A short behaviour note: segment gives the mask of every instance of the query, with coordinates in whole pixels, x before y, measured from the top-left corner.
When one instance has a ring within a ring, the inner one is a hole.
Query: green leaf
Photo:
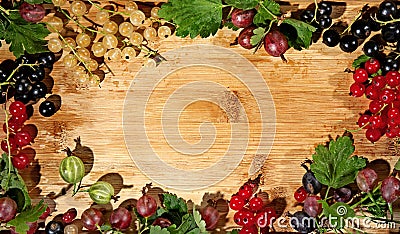
[[[169,234],[171,233],[167,230],[169,229],[163,228],[162,228],[159,226],[150,226],[150,234]]]
[[[46,1],[43,0],[23,0],[26,2],[30,4],[41,4]]]
[[[14,226],[17,233],[25,233],[29,230],[29,226],[25,223],[30,222],[34,222],[38,220],[40,216],[44,213],[47,207],[47,206],[42,199],[36,206],[31,208],[27,209],[19,214],[12,220],[7,223],[7,225]]]
[[[31,205],[31,198],[30,198],[28,190],[22,177],[15,170],[11,170],[9,175],[8,169],[9,167],[9,161],[7,154],[2,154],[2,157],[0,161],[1,166],[0,179],[1,180],[0,184],[1,188],[7,192],[11,189],[19,189],[23,194],[24,198],[24,202],[23,207],[19,207],[19,209],[24,210]],[[17,200],[17,204],[21,203]],[[12,169],[14,169],[13,166]]]
[[[176,32],[176,36],[185,37],[189,35],[193,38],[199,35],[204,38],[216,34],[221,24],[222,18],[222,11],[223,5],[221,0],[171,0],[162,5],[158,13],[160,17],[172,22],[176,24],[177,27]]]
[[[323,212],[324,216],[328,218],[329,224],[332,227],[337,230],[338,230],[342,229],[345,225],[347,220],[348,221],[352,221],[349,219],[355,217],[355,213],[353,209],[347,204],[342,202],[337,202],[330,206],[325,202],[327,201],[322,201],[323,208]]]
[[[273,0],[264,0],[264,1],[260,3],[257,13],[254,17],[253,19],[253,23],[257,25],[265,25],[266,21],[268,20],[272,20],[277,18],[277,16],[281,14],[280,9],[280,5]]]
[[[256,7],[257,6],[259,1],[257,0],[225,0],[225,3],[236,8],[242,9],[244,10],[248,10]]]
[[[234,31],[237,31],[241,28],[236,27],[231,21],[228,21],[224,23],[224,26]]]
[[[175,210],[179,212],[180,213],[187,213],[188,211],[187,205],[183,199],[182,198],[178,198],[176,195],[168,193],[164,193],[163,196],[163,203],[165,207],[168,211]]]
[[[198,227],[200,232],[202,233],[206,233],[206,224],[204,220],[202,220],[202,216],[201,216],[200,212],[194,209],[193,210],[193,214],[194,220]]]
[[[303,48],[307,49],[311,45],[312,39],[312,33],[316,31],[315,27],[307,23],[291,18],[286,18],[283,22],[283,24],[288,24],[295,28],[295,29],[297,33],[297,37],[293,40],[289,40],[291,47],[292,47],[298,50],[302,50],[300,49]]]
[[[353,141],[347,136],[340,137],[336,140],[331,140],[328,147],[321,145],[317,146],[313,155],[313,162],[311,165],[311,170],[314,174],[317,180],[323,184],[336,189],[354,182],[358,171],[366,166],[366,159],[355,156],[350,157],[354,151]]]
[[[250,41],[253,46],[255,46],[259,44],[263,39],[265,35],[264,36],[265,32],[265,29],[261,27],[257,28],[253,30],[254,35],[251,37],[251,41]]]
[[[400,158],[399,158],[394,167],[395,170],[400,171]]]
[[[226,233],[229,234],[239,234],[239,230],[238,229],[234,229],[231,231]]]
[[[47,42],[44,38],[50,33],[44,25],[39,23],[35,24],[27,22],[21,18],[18,12],[12,11],[9,16],[10,22],[6,29],[4,33],[4,38],[7,43],[10,44],[9,50],[18,58],[26,52],[30,54],[34,54],[48,51],[47,50]]]
[[[370,59],[371,57],[368,56],[364,54],[362,55],[361,55],[356,59],[353,61],[352,66],[354,68],[358,68],[364,63]]]

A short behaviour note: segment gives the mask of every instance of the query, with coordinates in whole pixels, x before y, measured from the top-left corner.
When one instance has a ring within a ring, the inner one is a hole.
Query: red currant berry
[[[244,226],[247,226],[255,224],[255,213],[254,213],[249,210],[245,208],[242,208],[243,212],[242,221]]]
[[[9,131],[14,133],[19,130],[22,126],[23,125],[17,122],[11,121],[9,121],[8,124]],[[7,127],[5,122],[3,125],[3,130],[6,134],[7,132]]]
[[[244,212],[241,210],[237,211],[234,215],[234,219],[233,217],[235,223],[240,226],[241,226],[245,225],[243,223]]]
[[[28,118],[27,114],[22,114],[18,116],[14,116],[9,120],[12,121],[13,121],[22,125],[22,124],[26,123],[25,122]]]
[[[19,101],[14,101],[16,102],[11,103],[9,107],[9,111],[12,116],[21,116],[22,114],[26,114],[26,109],[25,104]]]
[[[230,202],[229,200],[229,205],[232,210],[239,210],[243,208],[245,204],[245,201],[241,196],[237,195],[233,195],[231,198]]]
[[[393,88],[397,87],[400,83],[400,81],[399,77],[391,75],[388,73],[385,78],[386,78],[386,82],[389,86]]]
[[[301,203],[302,202],[306,199],[307,195],[307,192],[303,186],[299,187],[294,193],[294,197],[296,200],[296,201]],[[369,122],[369,117],[367,122],[368,124]]]
[[[366,70],[362,68],[359,68],[355,70],[353,74],[353,78],[356,83],[363,83],[368,80],[368,74]]]
[[[251,198],[249,202],[249,209],[252,211],[258,211],[262,209],[263,207],[263,199],[255,196],[256,197]]]
[[[371,127],[369,125],[369,120],[371,116],[372,115],[364,114],[360,116],[357,122],[358,126],[361,128],[367,128]]]
[[[261,228],[263,228],[272,225],[273,222],[277,219],[277,215],[275,209],[271,207],[265,207],[264,209],[256,214],[256,224]]]
[[[369,120],[371,127],[372,128],[376,129],[380,129],[384,127],[385,127],[385,125],[383,121],[381,116],[377,115],[373,115],[375,116],[371,116]]]
[[[399,133],[400,129],[397,127],[389,127],[386,132],[385,135],[389,138],[393,138],[397,137],[397,136]]]
[[[16,139],[15,137],[10,135],[9,138],[10,151],[15,151],[13,150],[17,149],[17,144]],[[6,139],[4,139],[1,143],[1,148],[4,152],[8,153],[8,147]]]
[[[369,60],[365,62],[364,66],[365,70],[369,73],[367,74],[373,74],[379,71],[380,67],[380,64],[378,60],[373,58],[369,59]]]
[[[77,216],[77,212],[76,208],[71,208],[67,210],[62,216],[62,221],[67,224],[72,223],[76,217]]]
[[[379,99],[380,95],[379,97],[380,92],[375,86],[371,85],[370,85],[366,88],[365,93],[366,97],[371,100],[375,100]]]
[[[12,163],[14,167],[20,170],[27,168],[30,162],[28,156],[26,154],[22,153],[18,153],[18,154],[12,157]]]
[[[250,225],[252,226],[246,226],[242,228],[239,232],[239,234],[258,234],[258,228],[254,225]]]
[[[398,118],[388,118],[387,121],[389,127],[395,127],[399,125],[399,121]]]
[[[380,130],[378,129],[368,128],[370,129],[367,129],[366,133],[366,137],[369,141],[373,143],[378,141],[381,138],[382,134]]]
[[[388,104],[392,103],[395,100],[396,96],[396,92],[394,90],[390,89],[383,89],[380,94],[380,99],[383,103]]]
[[[29,133],[28,133],[24,131],[19,131],[21,132],[16,133],[15,137],[17,142],[17,144],[20,148],[21,147],[28,145],[32,140],[32,138]]]
[[[384,104],[384,103],[378,100],[374,100],[370,102],[369,107],[370,112],[373,114],[377,113],[383,108]]]
[[[386,85],[386,78],[384,76],[380,75],[375,77],[372,79],[372,85],[378,89],[383,89]]]
[[[394,107],[390,108],[389,107],[387,114],[388,118],[396,118],[400,117],[400,110],[398,108]]]
[[[243,185],[239,190],[238,195],[242,197],[245,201],[246,200],[250,199],[253,193],[253,190],[251,186],[247,184]]]
[[[40,220],[44,220],[50,215],[51,211],[49,206],[48,205],[46,209],[39,218]]]
[[[397,71],[390,71],[385,75],[386,81],[386,83],[390,86],[394,88],[395,87],[399,85],[400,83],[400,73]]]
[[[359,83],[353,83],[350,87],[350,95],[354,97],[361,97],[365,92],[365,86],[363,84]]]

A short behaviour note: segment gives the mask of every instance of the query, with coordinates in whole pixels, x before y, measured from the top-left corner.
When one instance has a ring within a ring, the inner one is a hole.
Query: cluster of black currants
[[[397,43],[400,36],[400,25],[397,19],[400,11],[398,10],[395,2],[388,0],[383,2],[377,7],[369,7],[366,5],[360,12],[360,13],[348,28],[344,29],[338,26],[339,27],[332,27],[326,30],[323,34],[323,43],[330,47],[340,46],[341,50],[348,53],[355,51],[374,31],[378,34],[374,36],[363,45],[363,51],[367,56],[374,57],[378,56],[379,54],[388,44]]]
[[[27,105],[35,104],[43,98],[51,91],[50,89],[53,81],[49,75],[53,69],[53,65],[56,61],[56,57],[54,53],[50,52],[47,52],[33,55],[29,54],[23,55],[15,60],[8,59],[1,62],[0,65],[0,82],[1,88],[0,103],[4,103],[9,99],[13,97],[15,101],[19,101]],[[49,117],[55,114],[55,113],[59,108],[60,104],[50,100],[46,100],[41,103],[39,107],[39,111],[42,116]],[[46,78],[48,82],[50,85],[46,85]]]
[[[301,13],[300,18],[303,21],[308,23],[312,23],[312,25],[319,29],[324,29],[329,28],[332,24],[332,20],[331,16],[332,12],[332,4],[329,2],[325,2],[323,1],[318,4],[316,9],[311,7],[311,8],[305,10]]]

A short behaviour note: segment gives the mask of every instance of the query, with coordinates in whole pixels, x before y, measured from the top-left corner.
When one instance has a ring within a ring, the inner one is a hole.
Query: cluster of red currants
[[[360,97],[364,96],[370,100],[369,109],[359,117],[357,123],[359,127],[366,130],[366,137],[369,141],[374,142],[378,141],[384,134],[389,138],[400,137],[400,93],[398,90],[400,83],[400,73],[397,71],[389,71],[383,75],[379,73],[381,66],[379,61],[375,58],[371,58],[361,67],[356,69],[353,74],[354,83],[350,87],[350,95],[356,97]]]
[[[19,101],[15,101],[10,104],[9,108],[9,112],[11,116],[3,125],[3,131],[9,136],[1,142],[1,149],[7,154],[11,153],[12,157],[12,163],[15,168],[20,169],[24,169],[29,165],[30,161],[28,155],[24,153],[23,148],[31,143],[36,135],[37,129],[33,126],[29,125],[25,125],[25,123],[28,118],[27,110],[25,104]]]
[[[234,215],[234,222],[238,225],[242,227],[239,233],[242,234],[246,233],[249,234],[253,234],[268,232],[269,228],[271,228],[273,223],[277,218],[276,210],[273,207],[267,206],[269,201],[265,194],[266,193],[257,192],[257,184],[247,183],[241,187],[237,193],[232,196],[229,202],[229,207],[237,212]]]

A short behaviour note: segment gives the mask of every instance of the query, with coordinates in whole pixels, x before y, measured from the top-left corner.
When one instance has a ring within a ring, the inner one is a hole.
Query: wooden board
[[[193,40],[172,37],[150,45],[162,54],[184,46],[205,44],[227,48],[227,55],[236,54],[243,56],[258,70],[268,86],[274,102],[276,114],[276,132],[272,148],[262,168],[263,182],[261,188],[270,193],[271,199],[282,198],[287,204],[285,211],[295,211],[301,209],[294,206],[293,192],[301,185],[301,180],[304,170],[300,165],[305,159],[310,158],[316,145],[327,141],[329,136],[341,135],[345,129],[354,129],[359,113],[367,109],[367,101],[358,100],[348,95],[352,78],[350,74],[343,72],[361,52],[361,47],[355,52],[350,54],[341,52],[339,48],[328,48],[319,41],[311,46],[309,50],[297,51],[291,49],[286,53],[287,63],[269,56],[261,49],[256,53],[231,45],[238,33],[225,29],[218,32],[215,37],[204,39],[197,38]],[[43,196],[53,193],[58,194],[66,185],[58,175],[58,164],[67,155],[63,150],[67,147],[74,148],[74,139],[80,137],[82,145],[90,148],[93,155],[93,167],[89,175],[84,178],[83,184],[93,183],[105,174],[116,173],[120,176],[113,177],[125,186],[117,193],[121,197],[114,207],[124,200],[132,197],[139,198],[141,187],[152,180],[141,172],[132,160],[125,144],[124,136],[123,117],[125,99],[131,84],[135,83],[135,75],[139,72],[146,60],[140,55],[134,62],[109,62],[108,64],[114,75],[109,73],[101,84],[101,88],[77,86],[76,78],[71,76],[59,61],[51,74],[54,80],[53,93],[62,96],[62,106],[55,116],[48,118],[39,117],[36,105],[34,116],[28,121],[38,127],[38,135],[33,146],[37,153],[34,165],[28,169],[25,177],[31,190],[36,186],[37,193]],[[161,124],[161,108],[172,93],[183,85],[193,81],[208,81],[219,83],[234,93],[242,104],[250,122],[249,145],[243,159],[234,171],[221,181],[206,188],[187,191],[172,188],[168,190],[199,205],[205,192],[222,193],[227,200],[248,178],[248,172],[260,139],[260,114],[254,98],[247,87],[228,71],[200,65],[182,69],[169,74],[154,89],[147,104],[146,115],[146,126],[151,144],[161,159],[170,165],[182,169],[196,170],[209,167],[218,161],[229,147],[231,131],[229,117],[222,108],[210,102],[200,101],[188,105],[181,114],[179,121],[180,135],[191,145],[201,140],[198,126],[207,121],[213,123],[218,134],[210,150],[203,154],[195,156],[187,156],[174,151],[164,139]],[[393,165],[397,159],[388,148],[389,142],[386,138],[375,144],[369,143],[364,136],[364,131],[354,133],[356,153],[371,160],[382,159]],[[71,199],[71,189],[66,194],[55,199],[57,213],[65,212],[69,207],[79,207],[78,215],[92,203],[87,194],[78,194]],[[349,22],[363,5],[363,1],[346,1],[346,10],[338,20]],[[300,0],[287,2],[298,8],[305,8],[310,2]],[[4,45],[0,57],[1,61],[11,56]],[[369,5],[377,5],[379,1],[369,1]],[[228,213],[229,221],[232,225],[232,213]],[[153,184],[165,189],[161,184]],[[155,170],[163,171],[162,167]],[[224,60],[223,54],[220,59]]]

